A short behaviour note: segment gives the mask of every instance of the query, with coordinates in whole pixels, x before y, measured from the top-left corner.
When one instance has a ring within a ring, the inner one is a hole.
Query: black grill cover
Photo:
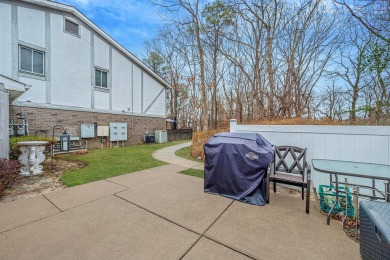
[[[274,148],[266,139],[259,134],[255,133],[233,133],[225,132],[213,135],[204,146],[205,157],[204,184],[204,191],[208,193],[217,194],[233,199],[256,205],[265,205],[265,200],[266,181],[265,179],[267,168],[273,157],[274,153]]]

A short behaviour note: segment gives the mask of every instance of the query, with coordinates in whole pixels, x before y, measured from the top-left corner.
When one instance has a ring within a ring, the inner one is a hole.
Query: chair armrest
[[[308,181],[311,180],[311,167],[306,161],[306,169],[307,179]]]
[[[272,174],[273,170],[273,164],[274,164],[273,160],[268,164],[267,169],[267,176],[270,176]]]

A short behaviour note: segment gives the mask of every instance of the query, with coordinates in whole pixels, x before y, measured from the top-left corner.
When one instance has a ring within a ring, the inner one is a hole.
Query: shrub
[[[225,129],[217,129],[215,130],[211,130],[203,132],[198,132],[193,134],[192,144],[190,152],[190,155],[194,158],[198,158],[200,157],[203,161],[205,158],[204,152],[203,148],[204,144],[208,141],[211,136],[217,133],[222,132],[226,132],[229,130]]]
[[[9,160],[5,158],[0,158],[0,196],[6,188],[10,188],[14,182],[18,175],[22,166],[19,162],[20,161],[13,160]]]
[[[19,136],[15,137],[10,137],[10,157],[14,159],[17,159],[20,153],[20,149],[18,143],[17,145],[18,142],[27,141],[47,141],[48,143],[46,146],[45,150],[46,152],[50,151],[50,147],[52,143],[56,143],[58,141],[56,140],[51,138],[39,136]]]

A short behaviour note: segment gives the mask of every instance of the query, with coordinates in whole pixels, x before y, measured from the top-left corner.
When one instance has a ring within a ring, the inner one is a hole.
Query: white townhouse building
[[[18,119],[27,118],[29,135],[46,131],[50,137],[54,125],[61,125],[72,135],[83,138],[82,125],[86,124],[93,125],[95,129],[93,136],[86,134],[90,145],[98,146],[101,139],[96,137],[97,126],[107,126],[111,123],[127,123],[127,135],[124,141],[128,145],[143,142],[144,133],[166,128],[166,92],[170,90],[170,86],[136,57],[117,42],[74,7],[56,2],[43,0],[0,0],[0,76],[17,81],[27,86],[27,90],[9,105],[9,120],[15,123]]]

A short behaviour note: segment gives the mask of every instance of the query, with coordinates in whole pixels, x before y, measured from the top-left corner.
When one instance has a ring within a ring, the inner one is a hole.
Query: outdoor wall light
[[[69,151],[70,143],[70,135],[66,132],[66,128],[63,133],[60,136],[60,151]]]

